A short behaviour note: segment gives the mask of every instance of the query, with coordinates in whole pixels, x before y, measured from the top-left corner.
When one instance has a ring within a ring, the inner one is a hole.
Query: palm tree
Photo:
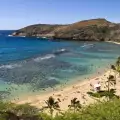
[[[117,63],[116,65],[111,65],[111,69],[117,72],[119,75],[120,77],[120,64]]]
[[[119,66],[120,68],[120,58],[119,56],[116,62],[116,66]]]
[[[113,85],[114,85],[114,89],[116,84],[116,79],[113,75],[109,75],[109,77],[107,79],[109,80],[105,81],[109,84],[107,86],[108,90],[107,88],[108,92],[110,92],[110,86]]]
[[[119,75],[120,77],[120,58],[119,56],[115,64],[116,65],[111,65],[111,69],[117,72]]]
[[[119,56],[116,62],[116,70],[119,74],[120,77],[120,58]]]
[[[74,112],[79,111],[81,109],[81,105],[79,100],[76,99],[78,98],[74,98],[71,100],[71,104],[67,106],[71,109],[73,108]]]
[[[59,107],[60,109],[59,103],[60,102],[56,101],[55,100],[51,95],[47,101],[45,101],[45,102],[47,106],[43,107],[43,109],[49,109],[51,116],[53,116],[53,111],[56,110],[60,111]]]
[[[112,75],[108,75],[110,76],[106,79],[109,79],[105,82],[107,82],[106,89],[107,87],[107,91],[104,91],[104,97],[105,95],[108,99],[108,102],[111,98],[116,97],[115,92],[116,78]],[[109,87],[114,86],[114,89]]]

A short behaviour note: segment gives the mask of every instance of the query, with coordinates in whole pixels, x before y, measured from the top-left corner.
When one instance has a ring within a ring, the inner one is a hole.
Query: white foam
[[[65,49],[61,49],[56,52],[65,52],[67,50]]]
[[[56,54],[59,54],[66,51],[66,49],[59,49],[61,50],[57,50],[55,53],[51,54],[48,54],[44,56],[35,58],[34,59],[35,62],[40,62],[40,61],[49,59],[57,57],[56,56]]]
[[[85,45],[81,46],[82,47],[93,47],[93,44],[83,44]]]
[[[34,59],[35,62],[40,62],[40,61],[52,58],[55,58],[55,55],[53,54],[48,54],[42,57],[39,57]]]
[[[4,65],[0,66],[0,69],[4,68],[11,69],[18,67],[21,67],[21,65],[15,64],[12,64],[8,65]]]
[[[60,54],[61,54],[67,51],[66,49],[61,49],[54,52],[55,55]]]
[[[10,37],[14,35],[8,35]]]

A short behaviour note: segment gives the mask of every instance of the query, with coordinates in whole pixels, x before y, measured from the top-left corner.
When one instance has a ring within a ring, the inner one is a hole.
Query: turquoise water
[[[13,31],[0,31],[0,94],[1,98],[10,98],[14,99],[17,95],[17,99],[22,95],[37,93],[42,90],[43,91],[47,88],[52,88],[58,85],[71,82],[71,80],[76,80],[73,78],[81,77],[81,81],[85,76],[89,76],[107,67],[114,62],[116,58],[120,55],[120,46],[115,44],[102,42],[70,42],[62,41],[60,42],[56,40],[44,39],[39,38],[17,37],[8,37],[8,34]]]

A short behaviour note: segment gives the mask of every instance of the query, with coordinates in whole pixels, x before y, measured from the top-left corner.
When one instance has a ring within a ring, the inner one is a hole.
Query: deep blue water
[[[55,50],[62,48],[63,48],[70,45],[70,43],[62,42],[51,42],[50,40],[44,39],[32,38],[16,37],[10,37],[6,36],[11,32],[5,31],[1,31],[3,32],[0,32],[2,35],[0,37],[0,63],[7,63],[19,60],[21,60],[25,59],[30,58],[37,55],[51,53]]]
[[[106,67],[110,64],[114,62],[116,58],[120,55],[120,46],[115,44],[103,42],[76,42],[62,41],[60,42],[56,40],[45,39],[39,38],[17,37],[12,37],[8,36],[12,31],[0,31],[0,90],[2,97],[3,95],[4,94],[14,96],[13,94],[17,95],[30,92],[41,89],[56,86],[56,85],[70,82],[72,78],[73,79],[79,76],[83,79],[83,77],[91,75],[102,69]]]

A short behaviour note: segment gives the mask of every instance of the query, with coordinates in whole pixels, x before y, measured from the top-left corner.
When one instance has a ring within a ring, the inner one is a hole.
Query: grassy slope
[[[88,106],[84,108],[80,111],[75,113],[71,111],[67,111],[62,115],[57,115],[53,118],[52,119],[49,115],[43,114],[42,115],[43,120],[120,120],[120,100],[112,100],[114,101],[99,103],[91,105]],[[7,105],[8,107],[9,105],[9,111],[11,106],[12,108],[12,112],[13,110],[17,110],[21,113],[23,112],[25,115],[25,109],[27,110],[26,113],[26,114],[30,112],[31,116],[35,114],[31,112],[29,111],[32,111],[32,107],[30,107],[25,105],[19,106],[15,109],[13,109],[13,106],[16,106],[11,104],[5,104],[7,103],[3,104],[1,101],[0,106],[0,111],[3,110],[8,109]],[[33,106],[33,112],[34,110],[36,115],[37,113],[39,117],[40,116],[41,116],[39,112],[36,112],[36,110]],[[16,112],[15,112],[16,114],[18,113]],[[26,108],[28,107],[28,109]]]

